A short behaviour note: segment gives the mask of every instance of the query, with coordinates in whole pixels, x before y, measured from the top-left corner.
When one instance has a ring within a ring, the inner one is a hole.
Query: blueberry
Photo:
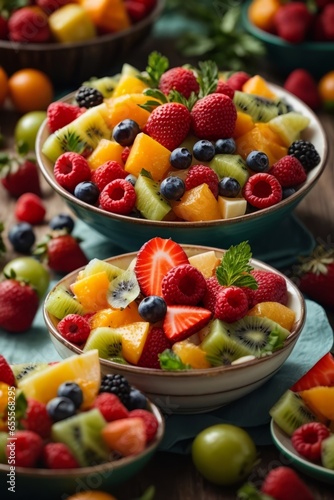
[[[215,146],[208,140],[203,140],[205,139],[198,141],[194,144],[193,149],[193,155],[197,160],[202,161],[211,161],[215,155]]]
[[[74,196],[80,200],[87,203],[91,205],[95,205],[98,200],[100,192],[96,184],[90,181],[83,181],[76,185],[74,192]]]
[[[133,120],[129,119],[125,119],[116,125],[113,130],[112,136],[114,140],[118,143],[123,146],[128,146],[132,145],[136,137],[140,131],[140,127],[139,127],[138,123]]]
[[[219,195],[222,196],[226,197],[233,198],[237,197],[241,189],[240,182],[239,184],[238,180],[232,177],[223,177],[219,182],[218,187],[219,191]]]
[[[13,247],[17,252],[24,253],[29,253],[36,239],[34,231],[32,225],[26,222],[22,222],[16,224],[11,227],[8,233],[8,238]]]
[[[73,218],[70,216],[66,214],[60,213],[52,218],[49,223],[50,228],[54,230],[67,229],[68,233],[72,233],[75,224]]]
[[[130,411],[136,409],[146,409],[147,407],[147,401],[146,397],[142,392],[137,389],[133,388],[132,387],[128,399],[125,405],[128,410]]]
[[[160,192],[166,199],[171,200],[179,200],[183,195],[185,191],[185,185],[184,181],[180,178],[176,176],[171,176],[166,178],[161,182],[160,187]]]
[[[254,150],[247,155],[246,162],[247,167],[254,171],[255,172],[265,172],[269,171],[269,160],[267,155],[263,152]]]
[[[63,420],[72,416],[76,414],[76,409],[75,405],[72,400],[67,397],[56,397],[52,399],[47,403],[47,410],[49,415],[54,422],[58,421]]]
[[[282,189],[282,199],[285,199],[289,197],[295,193],[296,191],[296,189],[292,187],[285,187],[283,188]]]
[[[63,383],[58,387],[57,396],[69,398],[74,404],[76,408],[80,407],[83,401],[83,394],[82,390],[79,385],[74,382],[66,382],[64,383]]]
[[[134,186],[135,186],[137,179],[137,177],[136,176],[132,174],[128,174],[125,178],[125,180],[129,182]]]
[[[232,138],[228,138],[224,139],[218,139],[215,144],[215,150],[216,154],[234,154],[236,150],[236,144],[234,139]]]
[[[167,310],[167,305],[164,299],[159,296],[152,295],[144,298],[139,304],[138,308],[138,312],[143,319],[148,322],[153,323],[161,320],[165,317]]]
[[[186,169],[191,165],[192,159],[192,155],[188,149],[184,147],[180,147],[175,149],[171,152],[170,158],[170,162],[172,166],[173,167],[180,170]]]

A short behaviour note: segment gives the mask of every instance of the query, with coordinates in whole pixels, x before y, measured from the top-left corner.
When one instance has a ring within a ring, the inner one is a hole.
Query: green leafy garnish
[[[143,80],[153,88],[158,88],[160,80],[162,74],[168,70],[169,66],[169,61],[167,57],[163,55],[156,51],[153,51],[148,58],[148,64],[146,70],[148,77],[141,75],[139,78]]]
[[[256,280],[250,273],[253,269],[249,262],[252,256],[251,248],[247,241],[234,246],[231,246],[222,257],[220,265],[216,268],[216,274],[219,284],[225,286],[231,286],[246,287],[256,290],[258,287]]]
[[[178,355],[174,353],[171,349],[167,349],[160,353],[158,357],[159,357],[160,365],[162,370],[173,371],[184,370],[188,370],[192,368],[189,364],[184,364]]]
[[[242,487],[238,489],[237,494],[237,500],[273,500],[273,498],[272,497],[265,494],[258,490],[254,485],[250,483],[245,483]]]
[[[198,65],[200,70],[198,73],[198,77],[197,79],[200,86],[200,90],[199,97],[203,97],[211,93],[215,92],[218,82],[219,77],[219,73],[217,64],[213,61],[209,60],[210,61],[199,62]]]

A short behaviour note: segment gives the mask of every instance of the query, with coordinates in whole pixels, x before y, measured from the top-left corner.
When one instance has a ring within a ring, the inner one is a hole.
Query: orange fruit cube
[[[242,87],[242,91],[247,93],[261,96],[270,99],[276,98],[276,94],[270,89],[266,82],[264,78],[259,75],[255,75],[245,82]]]
[[[138,78],[132,75],[122,75],[116,87],[113,92],[112,96],[113,98],[121,96],[127,94],[141,94],[149,86]]]
[[[243,135],[254,127],[254,123],[252,118],[249,114],[239,111],[237,111],[237,118],[234,133],[232,137],[237,138]]]
[[[107,161],[111,160],[116,161],[123,166],[122,155],[123,150],[123,146],[114,141],[108,139],[102,138],[99,142],[97,146],[90,155],[87,159],[89,165],[92,170],[96,170],[96,169]]]
[[[321,420],[326,419],[330,420],[334,420],[334,387],[317,386],[303,391],[299,393],[303,400],[306,404]]]
[[[155,181],[160,181],[164,176],[170,167],[170,151],[158,142],[146,134],[141,131],[136,137],[132,146],[127,160],[125,166],[125,170],[131,174],[135,175],[137,177],[142,169],[147,170]]]
[[[108,99],[105,100],[107,110],[104,117],[109,127],[112,129],[120,122],[125,119],[132,119],[138,124],[141,129],[143,129],[151,113],[139,106],[147,103],[148,97],[141,93],[131,93]],[[150,97],[149,100],[153,100]]]
[[[96,27],[106,32],[118,32],[131,26],[131,22],[123,0],[79,0],[82,6],[88,14]]]
[[[206,183],[204,183],[185,192],[180,201],[174,202],[172,205],[174,213],[180,218],[189,221],[197,221],[221,219],[220,212],[217,201],[209,187]]]
[[[138,417],[133,417],[131,418],[123,418],[109,422],[101,431],[102,438],[110,449],[117,452],[123,456],[128,456],[140,454],[145,448],[146,444],[146,434],[145,425],[142,418]]]
[[[252,308],[248,311],[247,316],[253,316],[266,317],[274,321],[279,324],[284,328],[290,331],[292,330],[295,320],[296,315],[294,311],[290,308],[280,303],[268,301],[269,302],[262,302],[257,304]]]
[[[115,328],[139,321],[142,321],[142,319],[138,312],[138,306],[136,302],[131,302],[126,308],[122,309],[115,309],[111,307],[97,311],[90,319],[90,324],[92,330],[99,327],[106,327]]]
[[[95,312],[101,309],[105,309],[109,307],[109,304],[107,300],[107,294],[110,282],[107,273],[104,271],[85,277],[74,282],[70,286],[72,292],[83,307],[85,312]]]
[[[179,356],[181,360],[184,364],[189,364],[192,368],[197,369],[204,369],[212,367],[207,359],[205,353],[202,348],[186,340],[178,342],[176,342],[172,347],[173,352]]]
[[[265,31],[272,31],[273,27],[273,21],[275,14],[280,6],[280,0],[253,0],[250,5],[248,11],[248,17],[251,23],[252,23],[257,27]]]

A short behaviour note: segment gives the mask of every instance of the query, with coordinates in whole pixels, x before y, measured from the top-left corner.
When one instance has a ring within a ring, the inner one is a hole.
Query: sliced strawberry
[[[15,376],[10,366],[4,356],[0,355],[0,381],[5,383],[9,385],[10,386],[16,386],[16,381]]]
[[[297,392],[309,389],[313,387],[320,386],[334,386],[334,356],[329,352],[322,357],[315,365],[294,384],[291,388],[292,391]]]
[[[180,245],[170,239],[164,239],[159,237],[155,237],[145,243],[138,252],[136,261],[135,270],[136,276],[142,292],[145,296],[154,295],[162,296],[161,284],[163,278],[167,272],[175,266],[182,264],[189,263],[188,257]]]
[[[209,310],[199,307],[182,305],[167,306],[167,312],[163,323],[163,327],[166,337],[173,343],[183,340],[187,338],[205,326],[211,318],[212,314]]]

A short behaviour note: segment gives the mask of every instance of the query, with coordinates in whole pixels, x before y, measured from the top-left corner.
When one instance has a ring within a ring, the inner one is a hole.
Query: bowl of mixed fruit
[[[164,422],[160,412],[142,392],[132,386],[122,375],[109,373],[101,374],[98,351],[92,350],[80,356],[75,354],[64,360],[50,363],[44,362],[35,362],[10,365],[2,355],[0,361],[0,476],[7,480],[8,490],[13,492],[21,498],[30,494],[40,498],[58,499],[77,492],[96,488],[107,490],[129,479],[149,462],[161,441],[164,431]]]
[[[96,349],[99,353],[102,372],[118,372],[143,391],[163,410],[176,413],[197,413],[212,410],[237,399],[258,387],[276,373],[292,351],[305,322],[305,307],[302,295],[291,281],[273,268],[253,258],[249,242],[243,242],[226,250],[192,245],[181,245],[173,240],[154,237],[146,242],[139,250],[105,260],[93,259],[85,266],[61,279],[47,295],[44,307],[44,317],[52,342],[62,358]]]
[[[179,67],[169,68],[169,60],[158,52],[150,54],[146,71],[139,71],[126,63],[118,76],[90,80],[63,101],[54,102],[49,107],[47,119],[40,129],[35,146],[39,167],[47,181],[79,218],[126,250],[135,251],[151,236],[170,237],[183,243],[207,245],[210,240],[224,248],[243,239],[253,242],[261,235],[273,231],[315,185],[326,164],[327,142],[321,123],[312,111],[299,100],[284,90],[267,82],[259,75],[250,76],[240,72],[230,75],[220,72],[213,61],[200,62],[197,68]]]

